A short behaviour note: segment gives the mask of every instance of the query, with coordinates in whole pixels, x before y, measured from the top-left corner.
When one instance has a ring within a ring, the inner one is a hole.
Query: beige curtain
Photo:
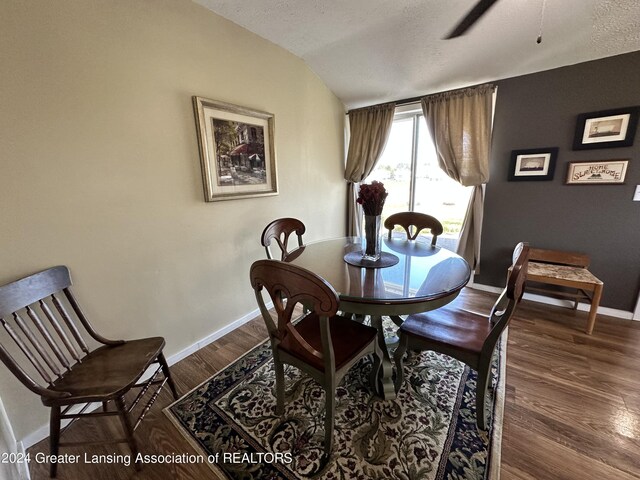
[[[348,213],[348,223],[347,227],[348,235],[358,235],[360,231],[360,220],[359,207],[356,203],[356,193],[355,184],[364,181],[376,165],[384,149],[390,132],[395,110],[395,103],[391,103],[349,111],[350,136],[348,152],[344,178],[348,181],[348,195],[347,199]]]
[[[484,195],[482,187],[489,179],[489,163],[492,123],[493,95],[495,88],[492,84],[424,97],[421,102],[424,115],[436,148],[439,165],[449,176],[464,186],[474,187],[461,232],[458,253],[466,259],[475,272],[479,273],[480,245]]]

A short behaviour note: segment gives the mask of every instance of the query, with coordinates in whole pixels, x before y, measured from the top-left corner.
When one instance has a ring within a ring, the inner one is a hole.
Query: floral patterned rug
[[[489,435],[477,431],[475,424],[475,372],[452,358],[432,352],[410,352],[405,362],[405,382],[395,400],[381,400],[370,392],[368,382],[370,363],[366,358],[354,366],[338,387],[333,456],[323,467],[321,460],[323,450],[324,392],[318,384],[294,367],[285,367],[286,386],[285,413],[281,418],[275,414],[274,375],[270,344],[266,341],[168,407],[165,412],[222,478],[237,479],[397,479],[401,480],[426,479],[498,479],[504,379],[504,338],[494,364],[494,381],[488,397]]]

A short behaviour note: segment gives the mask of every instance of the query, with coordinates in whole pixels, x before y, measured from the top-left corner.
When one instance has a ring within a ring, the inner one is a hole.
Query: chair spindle
[[[41,363],[32,353],[28,347],[7,321],[6,322],[3,317],[1,320],[6,331],[40,375],[47,384],[52,384],[52,380]],[[14,319],[17,321],[17,314],[13,313]]]
[[[67,326],[73,335],[82,351],[86,354],[88,354],[89,350],[87,345],[81,335],[78,329],[75,325],[64,307],[57,297],[53,294],[51,296],[55,305]]]
[[[35,311],[29,305],[27,308],[27,312],[33,322],[40,333],[45,339],[54,354],[66,370],[70,370],[71,365],[51,336],[49,332],[45,327],[42,321]]]
[[[61,372],[40,341],[20,315],[16,311],[14,315],[16,323],[20,328],[33,347],[50,369],[54,376],[59,377]]]
[[[81,360],[76,350],[71,343],[68,337],[62,328],[60,324],[55,316],[49,307],[45,302],[41,300],[40,303],[42,309],[48,319],[61,340],[64,344],[71,356],[78,362]]]

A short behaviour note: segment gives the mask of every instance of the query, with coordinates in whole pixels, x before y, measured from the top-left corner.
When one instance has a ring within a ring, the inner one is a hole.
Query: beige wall
[[[278,216],[297,216],[307,224],[307,240],[343,235],[345,222],[343,167],[343,106],[300,59],[187,0],[92,0],[38,1],[4,0],[0,6],[0,203],[0,284],[56,264],[68,264],[77,285],[75,291],[98,330],[109,337],[164,336],[167,340],[166,354],[172,355],[256,308],[247,279],[250,262],[264,256],[258,240],[265,223]],[[279,196],[211,203],[204,203],[194,119],[190,96],[197,95],[274,113],[280,192]],[[48,409],[0,367],[0,394],[19,440],[47,421]]]

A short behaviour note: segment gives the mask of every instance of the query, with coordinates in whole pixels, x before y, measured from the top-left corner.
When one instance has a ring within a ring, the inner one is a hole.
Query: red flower
[[[383,183],[374,180],[371,184],[364,184],[360,185],[357,201],[363,208],[365,215],[380,215],[382,211],[388,193],[384,187]]]

